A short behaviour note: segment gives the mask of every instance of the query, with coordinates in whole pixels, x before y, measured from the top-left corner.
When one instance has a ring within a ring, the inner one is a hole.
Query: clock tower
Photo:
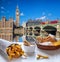
[[[17,5],[16,12],[16,26],[19,27],[19,19],[20,21],[19,17],[20,19],[20,14],[18,6]]]

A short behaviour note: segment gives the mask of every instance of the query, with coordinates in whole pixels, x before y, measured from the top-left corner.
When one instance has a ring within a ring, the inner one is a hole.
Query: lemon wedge
[[[54,46],[56,46],[60,45],[60,40],[58,41],[53,43]]]

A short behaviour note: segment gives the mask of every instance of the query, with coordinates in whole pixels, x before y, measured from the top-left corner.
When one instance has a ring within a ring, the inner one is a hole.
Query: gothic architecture
[[[18,6],[17,5],[15,14],[16,16],[16,20],[15,24],[18,28],[19,26],[20,18],[20,14]]]
[[[5,17],[4,16],[0,22],[0,38],[5,39],[11,41],[13,40],[13,19],[11,18],[7,21]]]
[[[23,34],[24,32],[24,28],[21,26],[20,25],[19,21],[20,23],[20,12],[18,6],[16,8],[15,14],[16,18],[15,23],[13,19],[14,18],[11,18],[8,20],[7,21],[5,17],[2,17],[1,21],[0,19],[0,38],[10,41],[16,40],[17,41],[18,41],[19,35],[19,34]],[[17,34],[18,34],[18,35],[17,36]]]

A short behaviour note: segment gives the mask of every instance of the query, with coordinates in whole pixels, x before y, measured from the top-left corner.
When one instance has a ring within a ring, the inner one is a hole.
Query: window
[[[1,39],[1,34],[0,37]]]
[[[12,35],[10,35],[10,40],[12,40]]]
[[[13,27],[13,22],[11,22],[10,25],[10,27]]]
[[[0,32],[1,34],[1,29]]]
[[[2,24],[2,27],[4,27],[4,21]]]

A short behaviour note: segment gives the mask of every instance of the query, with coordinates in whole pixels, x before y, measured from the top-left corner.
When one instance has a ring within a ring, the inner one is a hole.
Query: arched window
[[[40,34],[40,27],[36,27],[34,28],[35,30],[34,34],[37,36],[41,35]]]
[[[31,26],[30,28],[31,32],[33,29]]]

